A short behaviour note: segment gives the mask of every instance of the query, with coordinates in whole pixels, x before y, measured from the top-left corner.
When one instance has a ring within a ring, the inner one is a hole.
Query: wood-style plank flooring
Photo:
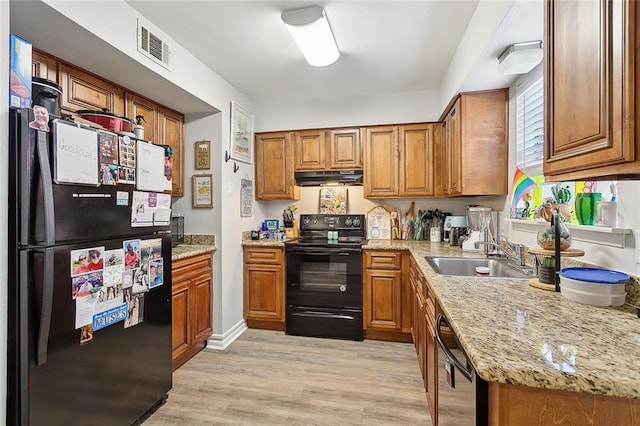
[[[367,340],[362,342],[292,336],[276,331],[249,329],[224,351],[204,350],[173,373],[173,387],[165,404],[145,422],[143,426],[242,425],[430,425],[431,421],[415,352],[411,344]]]

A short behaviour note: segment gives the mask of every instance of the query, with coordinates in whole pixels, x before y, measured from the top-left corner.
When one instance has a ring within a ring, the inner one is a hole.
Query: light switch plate
[[[233,182],[228,182],[228,189],[227,191],[228,195],[232,196],[234,192],[234,187]]]

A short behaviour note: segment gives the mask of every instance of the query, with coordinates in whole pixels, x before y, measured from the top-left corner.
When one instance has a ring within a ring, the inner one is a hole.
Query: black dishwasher
[[[436,323],[436,337],[438,349],[437,359],[438,363],[437,378],[438,382],[437,399],[437,422],[439,426],[482,425],[488,425],[488,383],[477,375],[472,365],[464,351],[457,337],[453,332],[444,316],[439,314]],[[454,339],[446,339],[442,336],[449,331]]]

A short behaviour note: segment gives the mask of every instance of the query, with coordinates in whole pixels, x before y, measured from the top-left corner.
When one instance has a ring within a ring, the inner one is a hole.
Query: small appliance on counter
[[[184,216],[175,215],[171,217],[171,234],[172,248],[178,245],[184,243]]]
[[[467,226],[467,221],[466,216],[446,216],[444,220],[443,229],[443,239],[445,242],[450,241],[450,235],[453,228],[463,228]]]
[[[484,231],[490,229],[491,215],[492,209],[488,207],[475,206],[467,208],[468,237],[464,241],[461,248],[465,251],[479,251],[475,246],[475,242],[484,241]]]

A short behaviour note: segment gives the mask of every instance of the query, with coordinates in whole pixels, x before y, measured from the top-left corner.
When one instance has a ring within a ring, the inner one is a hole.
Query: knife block
[[[289,227],[285,228],[286,235],[288,239],[291,238],[296,238],[299,236],[299,232],[295,218],[292,222],[292,227]]]

